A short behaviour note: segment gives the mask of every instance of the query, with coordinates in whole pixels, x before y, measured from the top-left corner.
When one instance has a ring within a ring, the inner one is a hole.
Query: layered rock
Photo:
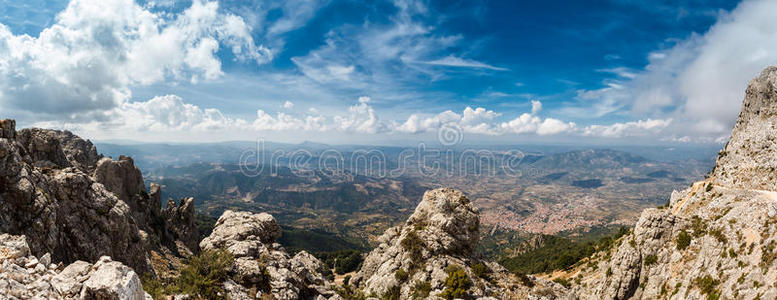
[[[729,142],[720,154],[714,170],[708,179],[694,184],[686,190],[672,194],[668,207],[644,210],[632,233],[622,238],[617,248],[609,252],[589,259],[588,266],[575,270],[570,277],[582,277],[581,283],[572,290],[580,299],[654,299],[658,298],[681,299],[764,299],[777,297],[777,250],[777,186],[774,179],[777,162],[777,146],[774,141],[777,134],[777,68],[770,66],[749,84],[740,115]]]
[[[93,261],[106,254],[125,262],[141,272],[150,270],[146,253],[147,246],[127,205],[81,169],[73,166],[83,163],[75,160],[70,161],[63,151],[63,147],[55,141],[59,135],[36,130],[24,130],[17,134],[8,134],[14,129],[6,127],[4,137],[0,139],[0,231],[26,236],[32,253],[36,255],[51,253],[54,260],[69,263],[79,259]],[[70,145],[87,145],[87,142],[74,142],[72,137]],[[84,153],[90,150],[82,149]]]
[[[202,250],[226,249],[235,257],[230,272],[231,279],[223,284],[229,295],[236,299],[260,298],[264,294],[269,294],[276,299],[303,299],[338,298],[333,289],[332,283],[323,276],[325,267],[318,259],[303,251],[292,257],[275,241],[281,236],[281,229],[273,217],[267,213],[254,214],[247,212],[235,212],[227,210],[219,218],[210,236],[206,237],[200,244]],[[256,291],[254,295],[248,294],[250,291]]]
[[[378,239],[379,246],[367,256],[361,268],[351,279],[352,284],[363,290],[365,294],[386,297],[393,295],[405,300],[414,297],[435,299],[444,296],[468,297],[525,298],[540,290],[550,295],[563,294],[563,289],[545,281],[533,279],[534,289],[525,286],[498,264],[477,259],[474,252],[479,236],[479,212],[461,192],[447,188],[428,191],[425,193],[422,200],[406,223],[390,229]],[[466,282],[462,285],[463,295],[452,293],[455,289],[450,287],[453,280],[450,276],[460,276],[459,282]]]
[[[137,275],[132,269],[121,263],[113,261],[108,257],[102,257],[94,265],[83,261],[77,261],[66,267],[61,264],[52,263],[50,254],[47,253],[39,257],[32,255],[24,237],[2,234],[0,238],[0,294],[6,299],[118,299],[132,299],[141,300],[149,297],[143,290]]]
[[[196,242],[191,239],[196,233],[193,208],[188,207],[171,215],[172,224],[163,216],[157,187],[157,196],[153,198],[146,192],[141,173],[129,157],[121,157],[117,160],[102,157],[91,142],[80,138],[67,131],[59,131],[33,128],[16,131],[14,120],[2,120],[0,124],[0,232],[25,235],[34,256],[50,252],[54,260],[69,263],[79,260],[94,261],[105,255],[126,263],[140,273],[152,271],[148,256],[149,250],[164,247],[173,249],[172,254],[178,253],[174,238],[180,235],[186,240],[183,244],[196,248]],[[168,227],[175,227],[175,233]]]

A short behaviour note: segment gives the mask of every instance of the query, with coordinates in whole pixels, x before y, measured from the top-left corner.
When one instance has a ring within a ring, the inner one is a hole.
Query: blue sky
[[[191,141],[265,138],[293,142],[307,140],[335,143],[413,141],[434,138],[442,128],[455,128],[473,141],[513,143],[575,141],[598,143],[660,142],[671,143],[707,143],[724,141],[736,117],[747,81],[767,65],[777,63],[777,22],[768,14],[777,8],[773,1],[438,1],[164,1],[94,0],[16,2],[4,0],[0,4],[0,86],[0,105],[4,117],[15,117],[21,125],[65,128],[94,139],[136,139],[166,141]]]

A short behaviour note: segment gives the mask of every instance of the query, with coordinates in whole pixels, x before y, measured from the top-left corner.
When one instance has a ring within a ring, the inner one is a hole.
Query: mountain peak
[[[751,80],[747,88],[739,117],[732,132],[730,140],[725,147],[719,154],[716,166],[712,175],[717,184],[732,187],[750,189],[777,190],[777,181],[774,176],[777,165],[777,125],[777,66],[766,67],[755,79]]]

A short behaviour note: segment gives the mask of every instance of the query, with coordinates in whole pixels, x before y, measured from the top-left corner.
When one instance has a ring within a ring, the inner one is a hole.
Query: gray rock
[[[438,297],[443,291],[449,268],[459,268],[474,283],[468,291],[471,297],[519,297],[525,297],[530,289],[521,284],[505,270],[496,264],[475,259],[473,253],[479,237],[479,212],[461,192],[446,187],[426,192],[414,212],[405,224],[389,229],[377,240],[381,243],[366,257],[361,269],[351,278],[351,283],[359,287],[367,294],[385,295],[392,289],[398,288],[402,299],[410,298],[418,282],[429,283],[431,288],[430,297]],[[478,277],[470,267],[477,263],[483,263],[490,270],[493,281]],[[396,273],[407,273],[404,279]]]
[[[225,289],[229,287],[229,292],[239,298],[244,296],[246,290],[256,290],[260,296],[264,293],[270,294],[276,299],[315,299],[320,295],[328,297],[335,295],[332,282],[327,280],[322,274],[323,264],[315,258],[305,252],[301,252],[292,259],[275,241],[280,235],[281,231],[280,227],[272,216],[266,213],[256,214],[245,212],[225,211],[218,220],[212,233],[200,243],[201,250],[211,250],[223,248],[232,253],[235,259],[230,270],[231,281],[225,282]]]
[[[81,291],[80,297],[87,299],[120,299],[145,300],[145,295],[139,278],[133,270],[119,262],[110,261],[110,258],[104,257],[93,266],[88,278],[83,283],[83,287]]]

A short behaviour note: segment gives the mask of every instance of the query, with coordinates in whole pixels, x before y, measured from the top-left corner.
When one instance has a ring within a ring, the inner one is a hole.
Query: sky
[[[739,111],[747,82],[768,65],[777,63],[777,1],[762,0],[728,1],[639,1],[635,0],[559,1],[330,1],[301,0],[279,1],[147,1],[113,0],[26,1],[0,0],[0,117],[16,119],[18,126],[66,129],[93,140],[128,140],[154,142],[205,142],[264,139],[281,142],[311,141],[334,144],[397,144],[439,139],[452,132],[468,143],[580,143],[613,144],[648,143],[685,144],[725,143]]]

